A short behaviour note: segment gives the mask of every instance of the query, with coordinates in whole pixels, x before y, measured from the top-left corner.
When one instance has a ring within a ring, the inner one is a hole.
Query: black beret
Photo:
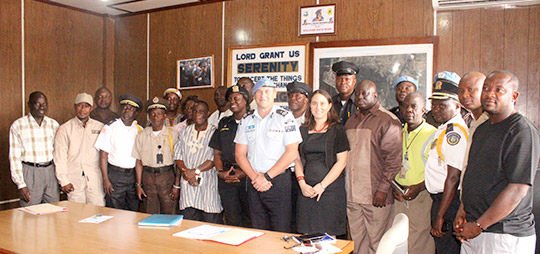
[[[231,94],[234,93],[238,93],[242,94],[245,100],[249,103],[250,99],[250,97],[249,93],[246,88],[236,85],[229,87],[226,92],[225,97],[228,100]]]

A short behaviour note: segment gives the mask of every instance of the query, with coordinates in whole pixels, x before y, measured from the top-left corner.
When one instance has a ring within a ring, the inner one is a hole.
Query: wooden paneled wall
[[[540,6],[527,7],[506,9],[481,9],[461,11],[441,12],[437,14],[437,33],[439,37],[438,66],[439,71],[444,70],[454,71],[462,75],[469,71],[479,71],[488,74],[492,71],[500,69],[508,70],[516,75],[520,81],[520,95],[517,101],[518,111],[525,115],[539,127],[540,114],[539,110],[540,98],[539,82],[540,78]]]
[[[0,33],[2,37],[0,44],[1,59],[0,64],[0,83],[1,89],[0,98],[2,102],[0,108],[0,176],[0,201],[17,198],[18,194],[17,187],[11,182],[8,158],[8,140],[9,128],[12,122],[23,115],[22,104],[26,102],[29,94],[34,91],[39,90],[45,93],[48,98],[49,106],[48,116],[55,118],[60,124],[74,116],[73,102],[77,93],[86,92],[93,94],[95,90],[104,83],[106,74],[104,51],[106,49],[104,36],[106,29],[103,17],[72,10],[31,0],[24,0],[24,61],[25,71],[22,77],[22,67],[21,0],[2,0],[0,4]],[[23,78],[25,83],[23,91],[22,82]]]

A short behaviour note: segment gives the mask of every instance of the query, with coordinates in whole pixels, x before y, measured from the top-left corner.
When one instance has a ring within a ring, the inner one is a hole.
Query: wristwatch
[[[199,175],[201,172],[202,171],[198,168],[195,169],[195,174]]]

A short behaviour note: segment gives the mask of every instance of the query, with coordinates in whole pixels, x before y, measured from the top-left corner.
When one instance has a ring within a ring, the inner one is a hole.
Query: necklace
[[[313,131],[319,133],[323,131],[328,125],[328,122],[326,122],[324,126],[320,129],[318,131],[314,126]]]

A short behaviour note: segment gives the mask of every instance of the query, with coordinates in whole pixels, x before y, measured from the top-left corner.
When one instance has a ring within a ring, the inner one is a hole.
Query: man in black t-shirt
[[[462,202],[454,223],[457,238],[463,241],[460,253],[534,253],[536,240],[532,207],[532,186],[540,155],[540,137],[537,128],[527,119],[515,110],[515,102],[518,97],[518,80],[514,74],[504,71],[496,71],[491,73],[485,81],[481,97],[482,106],[489,115],[490,119],[478,127],[474,134],[469,156],[467,169],[464,177]]]

